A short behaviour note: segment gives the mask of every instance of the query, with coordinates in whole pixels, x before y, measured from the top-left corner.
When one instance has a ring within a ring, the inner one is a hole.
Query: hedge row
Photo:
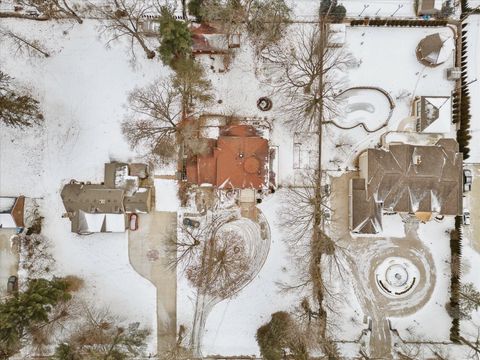
[[[447,20],[419,20],[397,19],[388,19],[374,18],[376,19],[364,18],[366,19],[352,20],[350,23],[351,26],[381,26],[404,27],[439,27],[447,25]]]
[[[470,122],[471,118],[470,109],[470,96],[467,84],[467,38],[466,40],[467,31],[462,29],[467,25],[463,23],[462,28],[461,63],[460,61],[461,73],[460,102],[458,100],[454,104],[454,121],[460,122],[459,128],[457,131],[457,140],[459,144],[460,152],[463,152],[463,159],[468,159],[470,150],[469,147],[469,143],[471,138],[470,131]]]
[[[469,6],[468,1],[469,0],[461,0],[461,4],[462,16],[465,12],[466,13],[480,14],[480,8],[473,9]]]
[[[462,253],[462,216],[457,216],[455,219],[455,229],[451,231],[450,235],[451,263],[450,304],[451,314],[459,314],[460,294],[461,257]],[[450,332],[450,337],[451,341],[459,343],[460,329],[459,315],[453,317]]]

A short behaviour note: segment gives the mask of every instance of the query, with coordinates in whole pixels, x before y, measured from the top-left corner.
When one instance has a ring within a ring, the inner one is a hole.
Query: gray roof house
[[[350,186],[349,223],[352,232],[363,234],[375,234],[382,231],[382,211],[414,214],[423,221],[429,220],[433,214],[448,215],[462,215],[462,154],[458,152],[458,143],[453,139],[441,139],[434,145],[391,144],[385,149],[368,149],[359,156],[360,178],[351,179]]]
[[[98,232],[125,232],[128,222],[127,213],[148,213],[151,208],[152,188],[147,184],[143,184],[148,178],[148,166],[143,164],[126,164],[117,162],[105,164],[105,172],[104,183],[100,184],[80,183],[73,180],[62,188],[61,196],[66,210],[65,216],[71,220],[71,231],[80,234],[88,234]]]

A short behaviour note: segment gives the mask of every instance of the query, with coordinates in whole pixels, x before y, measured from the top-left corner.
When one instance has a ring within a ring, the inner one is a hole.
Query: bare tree
[[[47,238],[40,234],[24,235],[23,234],[17,236],[20,257],[19,262],[19,267],[26,271],[27,277],[28,279],[50,277],[54,268],[55,261],[51,253],[51,243]]]
[[[94,359],[123,359],[131,357],[138,358],[144,355],[146,348],[146,339],[150,333],[149,330],[141,328],[139,322],[123,325],[119,318],[111,314],[108,309],[96,309],[88,305],[84,305],[82,316],[74,330],[67,339],[56,348],[55,354],[51,359],[81,359],[85,358]]]
[[[132,147],[143,145],[147,147],[148,152],[164,159],[172,158],[176,150],[176,143],[184,142],[185,148],[194,153],[205,153],[208,149],[208,145],[204,140],[199,138],[199,124],[193,117],[194,107],[208,102],[212,99],[210,82],[206,79],[202,67],[192,60],[180,61],[177,73],[166,79],[159,79],[144,88],[138,88],[131,92],[128,102],[132,113],[122,124],[122,130]]]
[[[318,131],[322,106],[323,106],[322,121],[330,120],[339,114],[337,94],[342,84],[341,72],[353,64],[354,58],[342,48],[325,46],[321,40],[321,34],[319,26],[303,27],[293,32],[294,36],[290,36],[289,40],[269,48],[263,52],[263,57],[277,66],[280,71],[274,86],[290,100],[283,105],[288,117],[286,123],[295,131]],[[320,86],[320,77],[323,81]]]
[[[15,49],[15,53],[25,53],[30,56],[40,55],[45,57],[49,57],[51,55],[43,47],[38,40],[28,39],[27,37],[21,36],[7,29],[0,27],[0,36],[7,38],[11,41]]]
[[[21,4],[33,7],[40,13],[47,17],[52,18],[73,17],[80,25],[83,21],[77,13],[73,5],[68,4],[67,0],[18,0]]]
[[[278,42],[284,35],[286,28],[290,21],[291,10],[284,0],[228,0],[224,2],[213,0],[203,0],[200,6],[200,16],[203,21],[215,25],[224,33],[228,36],[237,33],[241,33],[246,28],[258,53],[269,46]]]
[[[170,236],[170,244],[175,255],[169,265],[170,268],[177,269],[181,272],[190,267],[191,265],[199,255],[201,251],[201,246],[202,241],[205,237],[205,233],[208,228],[203,226],[196,228],[183,225],[181,231],[182,236],[179,237],[175,236]]]
[[[280,222],[285,231],[284,240],[298,264],[298,275],[295,284],[281,284],[285,290],[299,290],[308,289],[317,305],[315,312],[319,335],[324,352],[332,352],[331,343],[327,334],[327,309],[332,313],[336,313],[337,303],[342,300],[335,291],[331,290],[329,285],[334,274],[336,278],[343,279],[343,274],[345,270],[344,250],[323,231],[326,214],[329,210],[325,202],[326,200],[322,190],[318,172],[305,173],[303,186],[291,186],[287,188],[285,195],[285,204],[280,213]]]
[[[179,129],[178,125],[181,119],[181,93],[172,85],[172,78],[160,79],[149,85],[143,88],[138,88],[130,93],[128,101],[132,114],[123,122],[122,127],[123,132],[132,147],[140,145],[145,145],[151,153],[160,155],[167,158],[173,156],[175,152],[175,134]]]
[[[188,269],[186,273],[188,279],[198,288],[203,290],[210,295],[224,299],[229,297],[238,290],[239,284],[243,284],[248,278],[248,270],[250,264],[244,241],[243,236],[234,231],[218,229],[212,236],[205,241],[202,255],[198,259],[199,261]]]
[[[185,343],[186,327],[180,324],[179,328],[176,342],[162,354],[160,356],[160,360],[187,360],[192,358],[193,356],[192,352],[190,351]]]
[[[235,216],[226,214],[210,214],[203,220],[198,228],[184,226],[175,243],[177,251],[176,265],[180,271],[184,271],[188,280],[202,293],[223,299],[235,293],[249,278],[250,261],[244,237],[228,227],[228,223],[236,218]]]
[[[118,39],[125,38],[129,38],[130,49],[132,60],[136,60],[135,43],[138,43],[144,51],[148,59],[153,59],[156,53],[147,46],[145,35],[142,29],[142,25],[145,16],[151,12],[160,8],[156,2],[137,0],[107,0],[105,5],[94,7],[97,14],[104,19],[103,23],[100,28],[100,33],[107,38],[107,46]]]

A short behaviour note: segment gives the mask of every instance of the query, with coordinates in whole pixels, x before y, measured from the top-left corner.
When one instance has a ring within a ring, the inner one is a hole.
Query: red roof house
[[[211,154],[203,156],[196,156],[188,159],[186,168],[187,176],[187,181],[200,185],[205,184],[211,184],[220,188],[234,188],[238,189],[251,188],[260,189],[268,186],[269,145],[267,140],[257,135],[256,131],[253,127],[246,125],[236,125],[232,126],[225,126],[220,128],[220,135]]]

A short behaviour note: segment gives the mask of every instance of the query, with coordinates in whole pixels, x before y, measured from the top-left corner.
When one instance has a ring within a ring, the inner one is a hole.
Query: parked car
[[[470,225],[471,220],[470,218],[470,214],[469,210],[464,210],[463,215],[463,224],[466,225]]]
[[[200,222],[195,220],[193,220],[189,218],[185,218],[184,217],[183,222],[184,225],[192,227],[197,228],[200,226]]]
[[[138,229],[138,215],[136,213],[132,213],[130,216],[129,221],[129,229],[132,231],[134,231]]]
[[[18,280],[17,276],[11,276],[8,278],[7,285],[7,292],[10,293],[17,292],[18,290]]]
[[[464,180],[463,185],[464,183],[464,191],[471,191],[471,188],[473,180],[472,171],[469,169],[464,169],[463,172],[463,176]]]

